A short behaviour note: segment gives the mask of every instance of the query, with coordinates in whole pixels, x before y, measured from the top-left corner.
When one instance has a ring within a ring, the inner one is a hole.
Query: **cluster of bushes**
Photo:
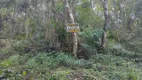
[[[39,53],[35,55],[29,54],[21,54],[23,55],[16,54],[12,56],[7,59],[0,61],[0,78],[13,79],[11,78],[17,79],[29,77],[28,75],[34,76],[34,79],[35,78],[39,78],[43,76],[48,77],[44,75],[47,75],[45,74],[49,75],[48,78],[49,79],[51,77],[56,75],[56,77],[61,77],[58,75],[63,75],[65,73],[70,73],[63,70],[64,71],[54,71],[54,70],[59,68],[60,69],[61,67],[65,67],[69,68],[73,70],[76,70],[78,68],[91,68],[93,64],[88,61],[81,59],[83,60],[78,60],[75,58],[69,55],[67,55],[63,53]],[[52,72],[53,69],[54,73],[53,75],[48,72]],[[38,77],[37,77],[34,75],[38,75]],[[64,72],[63,73],[63,74],[60,73]],[[15,66],[16,64],[16,68]],[[39,74],[40,73],[42,74]]]
[[[94,56],[88,60],[82,60],[84,59],[79,60],[71,56],[64,53],[39,53],[36,55],[27,54],[21,55],[14,55],[12,56],[7,59],[0,61],[0,78],[9,79],[39,79],[44,80],[42,79],[51,80],[73,80],[77,78],[77,79],[94,80],[112,80],[116,79],[121,80],[139,80],[141,79],[141,75],[142,69],[138,67],[135,63],[131,61],[126,61],[128,60],[120,56],[117,56],[109,54],[98,54]]]

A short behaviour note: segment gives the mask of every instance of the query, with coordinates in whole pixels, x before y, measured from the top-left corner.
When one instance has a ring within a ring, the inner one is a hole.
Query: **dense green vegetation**
[[[142,80],[142,14],[142,0],[0,0],[0,80]],[[79,23],[80,31],[76,33],[67,32],[66,27],[68,23],[72,24]]]

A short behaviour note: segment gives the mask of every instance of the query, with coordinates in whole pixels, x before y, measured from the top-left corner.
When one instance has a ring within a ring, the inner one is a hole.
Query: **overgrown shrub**
[[[92,63],[85,60],[78,60],[73,57],[69,55],[67,55],[63,53],[55,53],[51,55],[50,53],[40,53],[42,54],[38,54],[34,57],[32,58],[35,58],[31,60],[35,62],[33,63],[36,63],[40,65],[44,65],[41,67],[46,66],[44,67],[56,68],[60,66],[71,67],[72,68],[83,67],[87,67],[85,68],[91,67],[92,64],[90,64]]]
[[[83,42],[82,44],[81,42],[81,47],[83,50],[87,50],[86,54],[87,56],[91,56],[95,54],[97,54],[98,50],[100,47],[100,43],[102,32],[102,30],[100,29],[92,30],[94,29],[88,28],[86,29],[83,30],[85,31],[80,32],[79,35],[81,38]]]
[[[107,52],[112,54],[115,55],[125,57],[132,59],[134,59],[139,58],[139,60],[141,56],[142,58],[142,54],[141,53],[133,52],[135,51],[126,50],[128,49],[123,46],[124,45],[114,43],[110,43],[107,48]]]

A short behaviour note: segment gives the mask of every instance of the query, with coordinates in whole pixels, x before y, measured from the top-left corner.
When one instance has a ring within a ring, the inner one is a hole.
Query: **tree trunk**
[[[68,0],[64,0],[66,11],[69,15],[69,17],[70,21],[68,22],[75,23],[74,17],[71,9],[69,5]],[[77,37],[77,33],[73,33],[73,54],[76,58],[77,57],[78,43]]]
[[[106,48],[107,38],[107,29],[109,26],[109,21],[108,8],[108,0],[104,0],[102,1],[103,3],[104,13],[105,21],[104,25],[103,30],[102,40],[101,47],[105,49]]]

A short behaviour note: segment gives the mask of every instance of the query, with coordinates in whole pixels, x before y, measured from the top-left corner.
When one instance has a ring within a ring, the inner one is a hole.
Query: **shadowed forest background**
[[[142,80],[142,0],[0,0],[0,80]],[[67,32],[66,29],[68,23],[72,24],[79,23],[80,31],[76,33]]]

